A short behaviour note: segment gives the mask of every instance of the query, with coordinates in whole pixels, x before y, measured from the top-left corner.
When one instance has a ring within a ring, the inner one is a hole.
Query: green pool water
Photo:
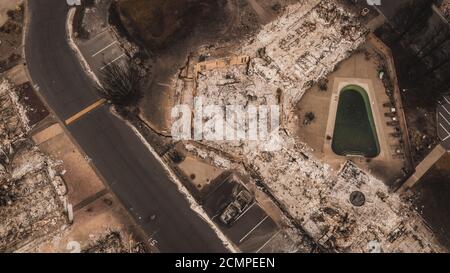
[[[376,130],[369,99],[367,92],[359,86],[355,85],[349,85],[342,89],[340,93],[332,143],[332,148],[335,153],[342,156],[353,155],[363,156],[369,158],[373,158],[379,155],[380,151]]]

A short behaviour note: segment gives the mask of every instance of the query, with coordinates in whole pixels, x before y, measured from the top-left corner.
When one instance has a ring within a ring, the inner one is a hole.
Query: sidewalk
[[[394,88],[393,93],[395,104],[399,117],[400,123],[400,127],[403,134],[404,148],[408,164],[407,168],[410,172],[414,170],[414,165],[412,160],[410,138],[403,106],[400,90],[398,85],[398,81],[394,59],[391,52],[390,48],[386,45],[377,37],[373,33],[369,33],[367,37],[367,42],[373,46],[377,51],[383,55],[385,60],[387,63],[387,68],[389,75],[391,81]]]
[[[444,147],[440,144],[438,144],[422,162],[416,167],[416,171],[402,186],[399,190],[399,192],[403,192],[410,188],[412,188],[415,184],[419,182],[420,180],[435,163],[447,152]]]
[[[72,247],[73,241],[84,250],[97,243],[96,241],[108,234],[117,232],[125,246],[131,239],[134,243],[145,242],[144,236],[117,199],[104,184],[89,163],[90,159],[83,155],[58,123],[55,123],[33,134],[32,139],[41,150],[52,157],[63,162],[58,168],[61,173],[67,189],[67,206],[73,208],[73,222],[67,229],[56,236],[34,246],[27,250],[42,252],[64,252],[73,251]]]

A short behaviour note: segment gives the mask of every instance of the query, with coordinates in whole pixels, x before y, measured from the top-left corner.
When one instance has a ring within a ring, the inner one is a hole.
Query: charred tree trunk
[[[140,76],[139,69],[135,64],[128,60],[126,63],[115,63],[108,65],[102,70],[101,77],[102,86],[98,89],[101,96],[113,104],[121,107],[136,106],[142,95],[142,83],[143,77]]]

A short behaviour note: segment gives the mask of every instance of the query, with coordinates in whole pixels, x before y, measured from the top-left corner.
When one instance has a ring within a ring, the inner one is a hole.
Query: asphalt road
[[[102,106],[70,125],[68,129],[78,143],[92,160],[93,163],[122,202],[151,239],[157,240],[156,247],[162,252],[226,252],[226,249],[211,227],[189,208],[188,202],[166,175],[163,168],[128,126],[109,112],[107,106]],[[68,7],[65,0],[30,0],[29,5],[30,22],[25,44],[26,59],[29,71],[34,83],[39,86],[39,91],[60,118],[64,120],[91,104],[98,99],[90,79],[86,75],[66,40],[65,26]]]

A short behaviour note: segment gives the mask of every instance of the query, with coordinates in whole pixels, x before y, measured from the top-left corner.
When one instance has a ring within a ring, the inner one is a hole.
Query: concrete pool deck
[[[386,123],[391,119],[383,116],[389,109],[383,106],[389,99],[383,83],[378,76],[378,70],[380,63],[378,56],[371,47],[367,46],[366,51],[353,54],[350,58],[340,63],[338,69],[327,76],[328,86],[327,91],[321,91],[318,85],[313,86],[302,98],[296,107],[288,125],[289,130],[298,141],[308,144],[315,156],[336,171],[348,160],[351,160],[361,168],[389,185],[393,184],[397,179],[403,176],[402,169],[405,165],[405,159],[394,154],[400,144],[399,140],[390,136],[396,130]],[[368,94],[370,101],[380,147],[380,154],[376,157],[368,160],[364,157],[337,156],[331,148],[332,139],[326,138],[333,135],[340,90],[348,84],[356,84],[365,89]],[[307,112],[314,112],[315,120],[309,125],[303,125],[303,118]]]

